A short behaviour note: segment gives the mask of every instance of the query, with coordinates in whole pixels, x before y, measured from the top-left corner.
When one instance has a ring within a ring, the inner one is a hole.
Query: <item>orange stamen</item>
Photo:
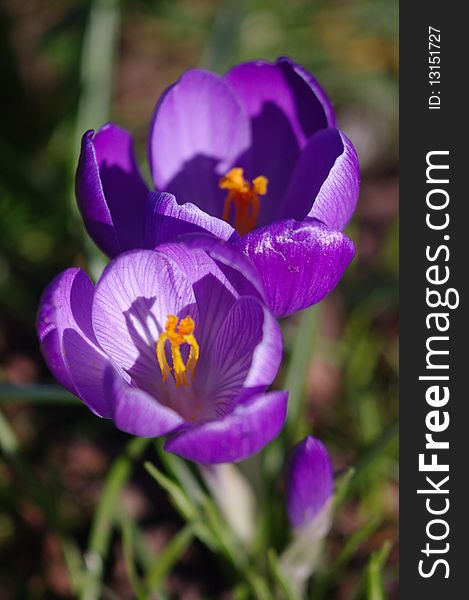
[[[164,331],[160,335],[156,347],[157,358],[162,374],[162,381],[166,381],[171,372],[171,368],[166,359],[165,346],[166,341],[170,342],[174,376],[177,388],[181,385],[189,386],[186,374],[188,370],[193,378],[195,369],[199,356],[199,346],[193,334],[195,328],[195,324],[192,318],[187,316],[179,321],[179,318],[174,315],[168,315]],[[185,365],[182,358],[180,346],[185,343],[190,346],[189,357]]]
[[[219,187],[228,191],[225,201],[223,215],[223,219],[229,223],[231,220],[231,206],[233,203],[234,221],[233,226],[241,235],[245,235],[255,228],[259,214],[260,208],[260,196],[266,195],[267,191],[268,179],[263,176],[258,176],[250,183],[244,177],[244,170],[239,167],[235,167],[219,180]]]

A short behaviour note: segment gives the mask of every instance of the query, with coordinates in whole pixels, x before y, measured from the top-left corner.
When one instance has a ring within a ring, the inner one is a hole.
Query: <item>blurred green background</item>
[[[54,384],[40,356],[34,330],[35,313],[42,290],[59,271],[76,264],[98,274],[103,259],[85,235],[74,204],[73,185],[81,133],[111,119],[134,132],[140,163],[144,164],[147,129],[156,99],[186,69],[199,65],[223,73],[232,63],[287,54],[316,74],[337,108],[339,126],[353,140],[361,160],[362,190],[357,214],[346,231],[356,244],[357,257],[336,291],[319,306],[301,338],[305,349],[291,357],[299,316],[283,322],[287,358],[294,360],[286,378],[305,403],[294,437],[313,431],[329,448],[339,474],[357,462],[360,467],[328,539],[321,590],[310,597],[343,600],[359,599],[370,560],[387,539],[391,544],[383,571],[383,597],[397,598],[397,522],[398,504],[396,422],[397,417],[398,265],[398,167],[397,144],[398,0],[252,0],[94,0],[3,0],[0,4],[0,436],[0,598],[74,598],[61,542],[67,538],[83,551],[104,478],[128,439],[75,403],[57,388],[38,388],[38,384]],[[164,584],[170,598],[230,598],[234,583],[200,542],[189,542]],[[155,554],[161,552],[181,526],[181,519],[139,466],[123,492],[124,502]],[[121,540],[115,532],[109,539],[103,598],[134,598]],[[282,483],[275,488],[281,503]]]

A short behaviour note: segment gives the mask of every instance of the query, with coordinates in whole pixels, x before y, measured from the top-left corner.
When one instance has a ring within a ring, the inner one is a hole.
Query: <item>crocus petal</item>
[[[239,250],[236,244],[231,244],[222,243],[211,236],[198,234],[200,235],[189,235],[179,238],[178,243],[159,245],[157,251],[174,260],[194,285],[201,280],[209,273],[214,273],[223,280],[229,291],[236,297],[244,295],[254,296],[263,300],[264,292],[260,276],[252,262]]]
[[[209,215],[193,204],[188,202],[182,205],[178,204],[173,194],[154,192],[149,194],[146,217],[145,243],[148,248],[154,248],[160,244],[176,240],[179,236],[192,233],[200,233],[211,234],[222,241],[235,240],[239,238],[238,234],[227,222]]]
[[[172,409],[158,403],[157,400],[142,390],[128,384],[113,367],[109,366],[105,374],[105,388],[109,403],[112,407],[112,418],[118,428],[130,434],[145,437],[157,437],[169,433],[184,423],[183,419]]]
[[[155,184],[158,189],[173,193],[181,204],[190,200],[211,215],[221,217],[226,193],[218,188],[219,178],[227,173],[233,165],[242,160],[251,143],[250,123],[239,100],[230,87],[220,76],[201,70],[196,69],[186,72],[163,96],[156,109],[149,137],[149,161]]]
[[[252,394],[264,390],[273,380],[278,370],[282,353],[282,341],[280,329],[277,323],[259,300],[252,297],[241,297],[233,305],[211,346],[206,349],[212,357],[205,378],[207,394],[217,399],[218,408],[223,412],[223,406],[230,407],[232,400],[243,386],[247,391],[250,387]]]
[[[199,318],[197,325],[197,338],[201,348],[211,345],[213,336],[221,327],[231,307],[237,298],[243,295],[262,297],[263,289],[259,276],[255,268],[241,251],[230,244],[223,244],[211,236],[199,235],[180,237],[179,243],[162,244],[155,250],[174,262],[191,283],[198,310]]]
[[[329,98],[324,90],[315,77],[308,71],[304,67],[293,61],[288,57],[282,57],[277,59],[277,63],[282,64],[285,68],[288,64],[296,74],[300,76],[309,87],[321,105],[324,112],[326,127],[335,127],[336,121],[335,111]],[[309,128],[304,125],[306,135],[309,137],[313,132],[313,130],[318,130],[318,128],[314,129],[315,119],[311,113],[309,120],[305,115],[306,122],[310,122],[311,124]],[[299,110],[299,119],[308,110],[307,106],[303,111]],[[323,120],[321,117],[320,121],[322,124]]]
[[[92,283],[83,271],[75,268],[71,268],[60,274],[47,286],[42,295],[37,316],[36,327],[42,353],[51,372],[58,381],[72,393],[76,393],[61,352],[61,343],[64,330],[68,328],[82,329],[77,324],[72,305],[72,289],[78,289],[82,299],[81,307],[84,314],[89,310],[94,289]],[[83,324],[86,328],[86,317],[81,319]],[[82,316],[79,312],[74,311],[78,317]],[[75,310],[79,306],[75,302]]]
[[[174,263],[152,250],[136,250],[120,255],[107,266],[96,287],[92,310],[92,321],[94,330],[100,345],[115,364],[131,375],[135,382],[147,391],[154,391],[156,383],[161,383],[161,374],[156,355],[156,343],[165,326],[168,314],[184,317],[190,315],[197,319],[194,310],[195,299],[189,282]]]
[[[281,202],[278,218],[294,218],[300,221],[307,216],[317,218],[333,228],[342,229],[348,222],[353,214],[358,200],[360,180],[358,158],[355,150],[350,140],[343,134],[335,129],[328,129],[319,132],[311,138],[302,152],[285,196]]]
[[[308,219],[303,222],[291,220],[280,221],[271,225],[255,230],[241,239],[236,245],[244,251],[257,269],[263,283],[267,305],[276,317],[286,316],[318,302],[336,286],[354,255],[354,245],[341,231],[333,230],[317,220]]]
[[[92,345],[75,329],[66,329],[63,334],[62,345],[62,354],[69,373],[77,394],[88,406],[96,414],[110,419],[112,410],[105,393],[104,378],[104,373],[110,362],[107,356],[96,346]]]
[[[264,176],[269,180],[267,195],[262,198],[260,215],[257,224],[262,225],[272,221],[276,208],[286,189],[301,149],[309,138],[316,132],[331,125],[332,113],[329,103],[324,93],[311,74],[308,79],[299,73],[299,67],[287,59],[280,59],[274,64],[258,61],[237,65],[227,73],[226,78],[241,99],[252,121],[253,132],[251,177]]]
[[[98,346],[91,324],[91,309],[94,287],[88,276],[81,269],[68,269],[53,280],[43,293],[37,317],[37,330],[42,352],[49,368],[56,379],[69,390],[80,397],[95,414],[106,417],[110,416],[109,408],[102,394],[97,394],[87,388],[85,380],[97,374],[98,380],[108,361]],[[83,360],[87,368],[83,372],[78,369]]]
[[[240,461],[259,451],[279,434],[286,418],[287,392],[280,391],[254,396],[245,403],[239,403],[233,411],[222,419],[195,426],[172,436],[165,442],[165,449],[195,462],[206,464],[211,464]]]
[[[327,451],[323,444],[312,436],[308,436],[294,448],[287,470],[287,510],[290,521],[293,527],[303,527],[317,516],[326,503],[332,497],[333,487],[333,474],[330,459]]]
[[[145,206],[148,190],[138,170],[133,153],[133,142],[129,133],[113,124],[107,124],[96,133],[89,131],[84,134],[82,141],[82,147],[76,177],[76,192],[78,204],[88,232],[99,247],[107,254],[112,257],[123,251],[143,246]]]

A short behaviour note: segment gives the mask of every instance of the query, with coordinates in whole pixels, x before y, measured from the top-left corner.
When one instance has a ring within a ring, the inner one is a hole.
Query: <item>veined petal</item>
[[[198,322],[193,292],[189,281],[173,262],[153,250],[134,250],[120,255],[109,264],[97,284],[92,309],[92,323],[97,338],[101,346],[114,363],[130,375],[137,385],[147,391],[155,392],[155,386],[161,382],[161,373],[156,356],[156,343],[165,326],[168,315],[173,314],[179,317],[191,316]]]
[[[111,412],[104,396],[89,388],[86,382],[92,371],[97,378],[97,385],[100,386],[101,377],[108,362],[106,357],[99,347],[91,325],[91,307],[94,291],[94,287],[88,276],[81,269],[68,269],[53,280],[43,293],[37,317],[37,331],[43,355],[49,368],[56,379],[69,390],[80,397],[92,411],[100,416],[109,417]],[[84,361],[88,368],[83,371],[78,367]]]
[[[336,286],[354,255],[354,244],[340,231],[334,230],[313,218],[302,222],[291,220],[280,221],[271,225],[255,230],[241,239],[236,246],[244,251],[256,268],[262,280],[268,307],[276,317],[283,317],[303,309],[318,302]]]
[[[217,337],[211,340],[211,344],[207,349],[211,356],[211,360],[205,376],[207,394],[215,398],[222,414],[224,405],[229,410],[233,400],[243,390],[243,395],[258,393],[271,384],[279,368],[282,352],[282,342],[280,329],[276,321],[256,297],[241,297],[235,302],[218,332]]]
[[[222,419],[211,421],[204,424],[195,426],[175,434],[166,441],[165,446],[166,450],[198,463],[211,464],[240,461],[259,451],[277,436],[283,426],[286,416],[287,392],[280,391],[254,396],[245,403],[239,403],[233,411]]]
[[[211,234],[222,241],[235,240],[240,237],[232,226],[220,219],[209,215],[193,204],[188,202],[179,206],[173,194],[154,192],[149,194],[146,217],[145,245],[149,248],[154,248],[163,243],[172,242],[182,235],[196,233]]]
[[[312,436],[308,436],[294,448],[293,452],[288,464],[286,485],[287,489],[287,509],[289,518],[293,528],[304,527],[316,517],[333,494],[333,474],[330,459],[327,451],[323,444]]]
[[[211,345],[214,332],[219,330],[236,299],[244,295],[260,297],[263,292],[261,281],[255,268],[241,251],[230,244],[224,244],[210,236],[200,235],[180,237],[179,243],[163,244],[157,247],[156,252],[161,253],[167,258],[173,261],[189,280],[192,286],[199,316],[197,335],[201,348]]]
[[[250,123],[240,102],[227,83],[220,76],[198,69],[194,69],[187,72],[171,87],[165,92],[156,108],[149,139],[149,161],[154,181],[158,189],[174,194],[180,203],[192,202],[211,215],[222,217],[225,193],[218,186],[219,178],[227,173],[233,165],[244,166],[251,141]]]
[[[335,129],[327,129],[319,132],[313,136],[303,150],[296,166],[287,191],[280,205],[278,218],[294,218],[300,221],[307,216],[319,219],[331,227],[341,229],[348,223],[356,207],[359,193],[360,181],[358,157],[350,140],[342,133]]]
[[[86,132],[83,137],[80,157],[76,175],[76,192],[78,204],[88,232],[99,247],[107,254],[112,257],[123,251],[143,246],[145,206],[148,190],[138,170],[133,153],[133,142],[129,132],[111,123],[101,128],[95,135],[93,131]]]
[[[109,366],[105,374],[105,388],[109,403],[112,408],[112,418],[118,428],[130,434],[145,437],[157,437],[173,431],[184,422],[181,416],[170,408],[162,405],[153,397],[144,391],[130,385],[121,376],[113,367]]]

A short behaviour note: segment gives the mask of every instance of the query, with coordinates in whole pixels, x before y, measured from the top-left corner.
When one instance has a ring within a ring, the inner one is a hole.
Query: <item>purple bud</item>
[[[309,436],[295,446],[287,468],[286,484],[287,488],[287,511],[292,526],[296,528],[305,526],[316,517],[332,495],[333,489],[333,474],[329,455],[323,444],[312,436]]]

